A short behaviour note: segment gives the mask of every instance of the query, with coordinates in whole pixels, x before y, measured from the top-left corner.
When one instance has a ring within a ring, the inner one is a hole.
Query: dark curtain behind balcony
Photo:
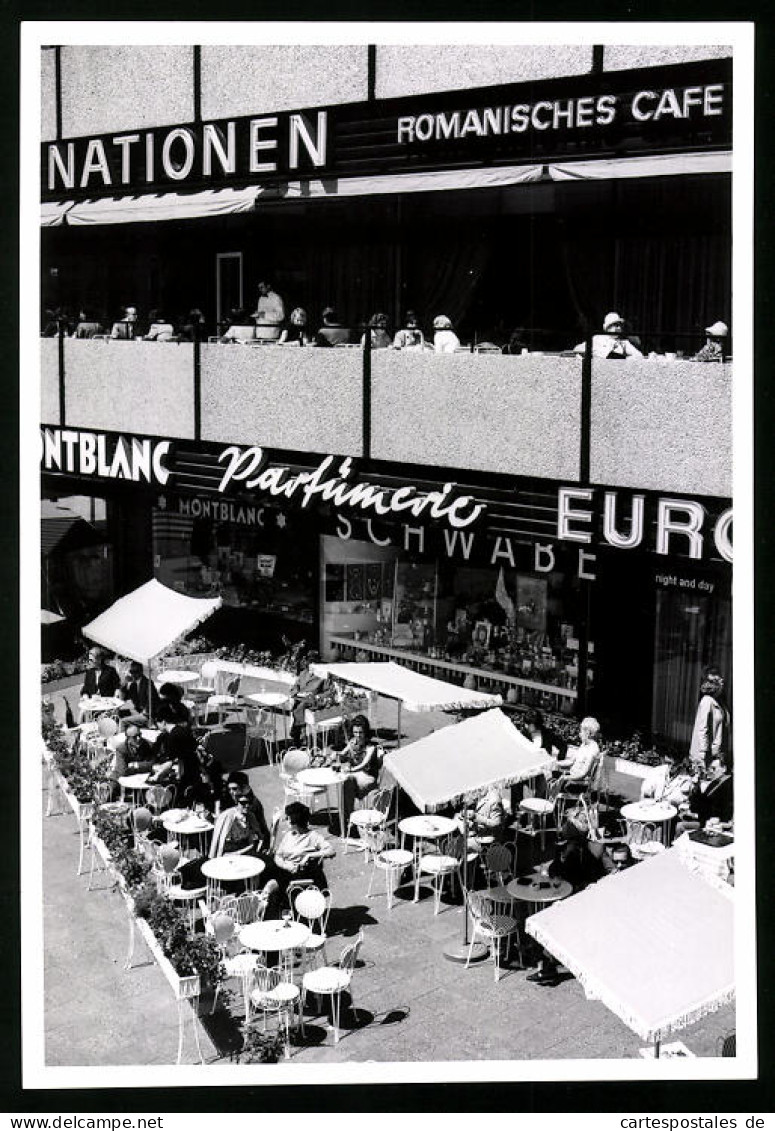
[[[403,291],[404,311],[408,308],[416,311],[425,330],[429,333],[434,316],[440,314],[448,315],[456,329],[469,312],[484,272],[493,255],[494,243],[492,239],[484,238],[478,228],[468,228],[461,224],[455,224],[454,232],[436,230],[423,238],[409,242],[405,249],[405,270]]]

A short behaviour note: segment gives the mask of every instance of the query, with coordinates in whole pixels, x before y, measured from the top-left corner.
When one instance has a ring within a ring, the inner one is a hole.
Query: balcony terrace
[[[619,362],[535,353],[522,356],[466,353],[447,355],[381,350],[368,354],[357,348],[301,350],[293,347],[94,341],[41,339],[41,420],[45,424],[259,446],[268,449],[348,455],[423,465],[565,481],[587,481],[625,488],[728,497],[732,488],[732,365],[642,359]]]

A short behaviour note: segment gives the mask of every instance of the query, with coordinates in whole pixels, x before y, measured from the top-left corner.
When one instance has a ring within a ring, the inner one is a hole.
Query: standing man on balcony
[[[275,339],[279,337],[280,327],[285,319],[285,309],[283,300],[274,290],[272,284],[264,281],[258,284],[259,295],[256,310],[251,317],[255,320],[258,338]],[[262,333],[261,327],[265,328]]]

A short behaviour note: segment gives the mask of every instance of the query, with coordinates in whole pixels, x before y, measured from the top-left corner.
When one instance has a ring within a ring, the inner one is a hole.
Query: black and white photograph
[[[27,23],[23,29],[22,228],[23,744],[22,748],[24,1081],[29,1088],[434,1080],[729,1080],[757,1073],[751,553],[753,26],[745,23]]]

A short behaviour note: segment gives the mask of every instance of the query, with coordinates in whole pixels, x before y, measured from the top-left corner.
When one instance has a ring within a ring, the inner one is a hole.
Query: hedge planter
[[[82,671],[47,682],[41,682],[41,692],[42,696],[46,697],[58,692],[62,692],[70,689],[75,686],[82,685],[85,673]]]

